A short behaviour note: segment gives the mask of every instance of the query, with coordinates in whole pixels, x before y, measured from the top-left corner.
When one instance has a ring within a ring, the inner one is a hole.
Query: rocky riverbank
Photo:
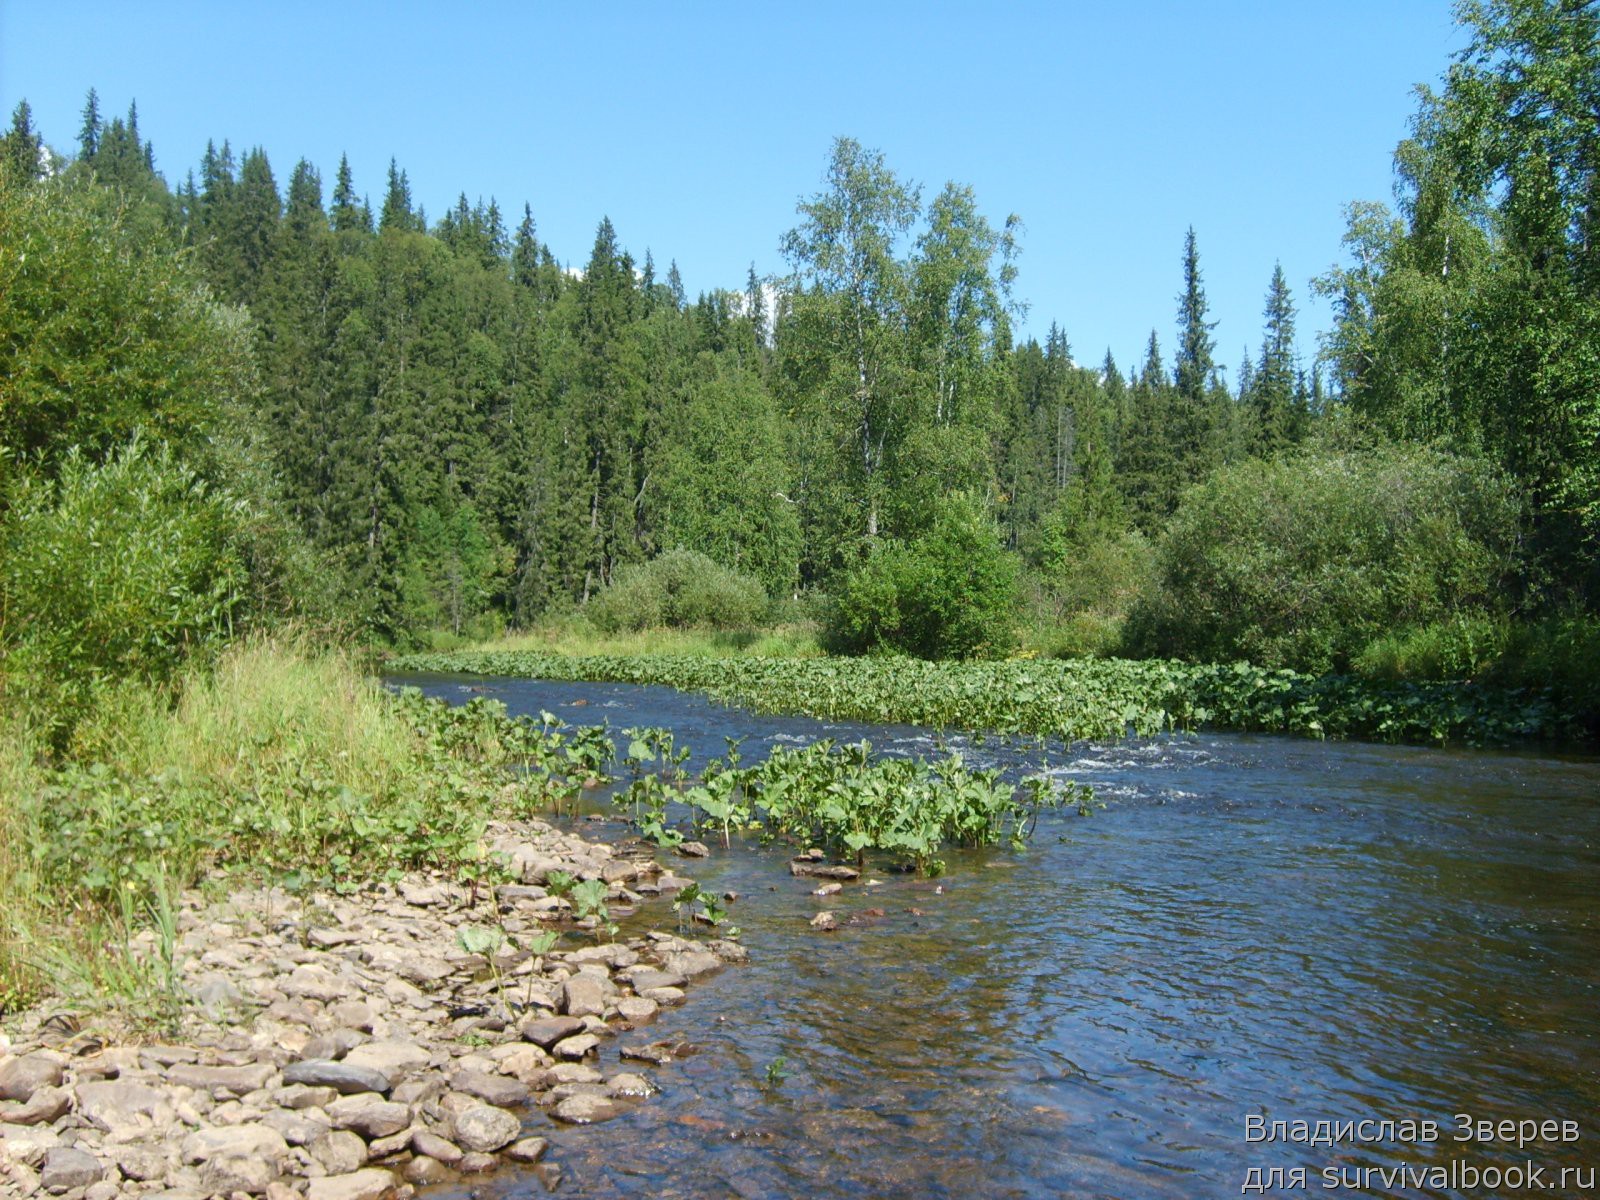
[[[547,928],[570,928],[571,904],[545,886],[554,872],[606,882],[613,919],[689,883],[647,857],[625,854],[534,821],[492,827],[488,847],[508,861],[518,882],[476,888],[415,875],[355,895],[289,894],[280,888],[243,890],[216,902],[187,894],[165,947],[153,932],[140,935],[139,953],[152,965],[170,958],[174,1027],[115,1030],[55,1006],[8,1019],[0,1048],[0,1195],[98,1200],[135,1196],[181,1200],[265,1195],[270,1200],[375,1200],[519,1161],[554,1189],[560,1170],[541,1162],[553,1124],[601,1122],[654,1093],[648,1071],[689,1048],[651,1040],[645,1030],[662,1006],[681,1003],[690,982],[746,955],[734,941],[691,941],[661,931],[613,942],[564,939],[561,949],[538,955],[520,948]]]

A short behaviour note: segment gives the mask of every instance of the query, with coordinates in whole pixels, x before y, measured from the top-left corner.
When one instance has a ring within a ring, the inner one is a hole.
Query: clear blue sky
[[[1307,282],[1338,259],[1344,202],[1391,197],[1390,156],[1414,109],[1413,84],[1437,81],[1461,41],[1445,0],[1101,4],[753,3],[199,3],[0,0],[0,100],[7,114],[25,96],[47,141],[71,152],[90,85],[111,115],[135,100],[162,173],[176,187],[212,139],[266,149],[281,187],[298,157],[310,159],[330,187],[341,151],[348,152],[358,188],[379,203],[391,154],[408,173],[414,196],[434,219],[460,194],[498,200],[511,219],[530,201],[542,236],[564,262],[586,261],[600,216],[609,215],[630,251],[678,261],[688,290],[742,286],[751,260],[762,274],[784,270],[778,239],[794,222],[796,200],[817,190],[832,138],[843,133],[884,152],[891,167],[932,194],[948,179],[970,184],[994,222],[1016,211],[1026,223],[1018,293],[1031,307],[1022,331],[1042,336],[1052,320],[1064,326],[1079,360],[1096,362],[1109,346],[1126,367],[1154,325],[1170,360],[1184,231],[1195,226],[1221,360],[1234,375],[1244,345],[1259,346],[1262,302],[1275,259],[1281,259],[1299,308],[1302,354],[1328,320]]]

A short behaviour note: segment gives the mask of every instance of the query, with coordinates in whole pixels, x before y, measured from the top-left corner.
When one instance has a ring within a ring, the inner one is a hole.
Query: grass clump
[[[248,639],[224,651],[213,667],[193,663],[170,687],[129,681],[97,690],[95,706],[75,731],[70,758],[53,758],[20,721],[0,762],[0,778],[12,800],[4,810],[4,850],[0,850],[0,1004],[11,1007],[52,988],[127,1000],[139,977],[125,949],[136,926],[147,925],[172,903],[173,893],[219,871],[248,879],[287,879],[346,890],[417,867],[443,867],[475,882],[486,868],[482,836],[489,817],[542,810],[599,772],[612,753],[602,737],[506,716],[502,705],[482,700],[454,708],[413,693],[390,695],[340,654],[308,652],[280,640]]]

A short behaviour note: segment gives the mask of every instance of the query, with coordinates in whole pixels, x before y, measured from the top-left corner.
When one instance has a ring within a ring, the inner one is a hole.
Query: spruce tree
[[[79,162],[93,163],[98,150],[102,126],[96,90],[92,87],[88,91],[78,138],[79,150]]]
[[[10,174],[12,178],[25,182],[32,182],[40,176],[42,170],[41,163],[42,140],[33,127],[30,107],[24,98],[14,109],[11,128],[0,142],[0,169]]]
[[[1294,440],[1298,423],[1295,415],[1297,384],[1294,357],[1294,308],[1281,265],[1276,263],[1265,302],[1263,342],[1247,400],[1255,416],[1254,452],[1264,457],[1271,457],[1281,452]]]

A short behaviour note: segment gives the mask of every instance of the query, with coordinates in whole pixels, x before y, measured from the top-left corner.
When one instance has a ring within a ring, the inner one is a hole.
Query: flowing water
[[[927,881],[877,869],[826,901],[788,874],[782,851],[739,846],[682,868],[707,887],[740,893],[730,909],[752,958],[693,987],[686,1007],[665,1011],[648,1037],[688,1037],[700,1052],[652,1073],[664,1093],[609,1124],[576,1130],[529,1122],[551,1138],[563,1195],[605,1197],[1237,1197],[1255,1168],[1306,1168],[1308,1185],[1272,1194],[1484,1197],[1531,1192],[1373,1173],[1403,1167],[1541,1165],[1543,1195],[1600,1196],[1600,761],[1212,734],[1139,742],[1047,747],[949,739],[970,761],[1030,772],[1042,762],[1094,786],[1108,807],[1094,815],[1046,814],[1029,849],[948,854],[948,875]],[[483,689],[519,714],[549,710],[573,724],[666,725],[702,757],[722,753],[724,736],[744,737],[747,763],[776,743],[866,737],[885,753],[938,753],[928,731],[755,715],[663,688],[429,676],[401,679],[458,702]],[[1438,1142],[1340,1140],[1336,1145],[1246,1140],[1250,1115],[1273,1121],[1433,1120]],[[1481,1119],[1576,1121],[1579,1140],[1455,1141],[1459,1112]],[[532,1177],[503,1174],[473,1188],[477,1196],[542,1193]],[[841,919],[837,933],[813,932],[808,919],[825,907]],[[625,829],[589,821],[584,832],[620,838]],[[603,1048],[602,1069],[618,1070],[614,1043]],[[780,1059],[786,1078],[768,1087],[767,1070]]]

